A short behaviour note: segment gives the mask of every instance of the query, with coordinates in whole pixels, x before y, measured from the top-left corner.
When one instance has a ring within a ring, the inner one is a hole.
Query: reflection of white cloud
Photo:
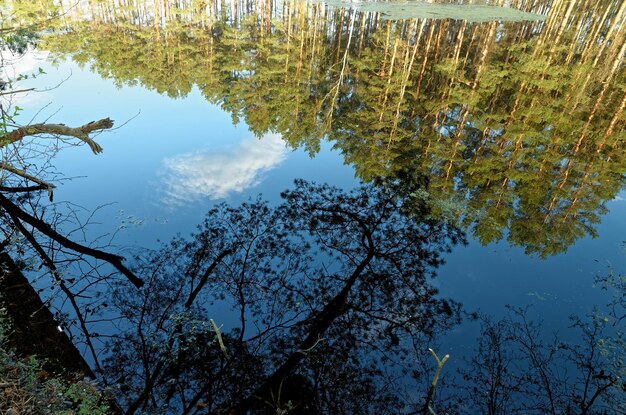
[[[193,201],[203,197],[208,197],[214,199],[223,198],[234,192],[241,192],[258,184],[260,174],[278,165],[285,157],[285,144],[280,135],[272,134],[259,139],[253,138],[243,140],[239,146],[227,152],[197,152],[171,157],[164,160],[166,171],[165,183],[166,203],[175,205]]]
[[[24,75],[39,74],[39,69],[49,56],[49,52],[30,49],[22,55],[15,54],[6,49],[0,51],[2,66],[0,74],[0,78],[5,82],[17,79],[19,75]],[[12,105],[17,105],[25,107],[41,105],[50,101],[51,97],[45,92],[30,91],[26,92],[18,93],[3,96],[4,101],[8,101]],[[14,83],[12,90],[16,90],[29,89],[29,80],[25,80]]]
[[[615,201],[622,201],[626,200],[626,199],[625,199],[622,197],[618,195],[619,196],[617,196],[612,200]]]
[[[31,49],[22,55],[12,53],[11,51],[5,49],[1,51],[3,62],[3,72],[12,77],[16,76],[20,74],[25,74],[34,72],[38,72],[38,68],[46,61],[49,55],[49,51],[43,51]]]

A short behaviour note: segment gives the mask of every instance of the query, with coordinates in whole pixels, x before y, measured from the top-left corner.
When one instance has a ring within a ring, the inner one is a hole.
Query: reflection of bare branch
[[[217,257],[204,273],[199,282],[197,286],[193,289],[188,298],[185,304],[185,308],[190,308],[193,303],[200,292],[208,280],[209,277],[213,271],[217,266],[225,257],[233,252],[231,249],[227,249],[222,252]]]
[[[14,167],[4,162],[0,162],[0,168],[17,175],[47,188],[52,188],[56,187],[52,184],[44,181],[38,178],[27,173],[23,170]]]
[[[85,337],[85,340],[94,360],[97,370],[100,371],[101,369],[95,349],[84,317],[76,300],[75,296],[66,285],[57,268],[54,262],[39,243],[31,232],[26,229],[19,219],[14,216],[13,214],[9,213],[16,227],[29,242],[35,250],[45,265],[52,273],[56,282],[67,297],[75,311],[80,324],[81,329]]]
[[[0,186],[0,192],[11,193],[25,193],[33,191],[46,190],[48,189],[48,186],[40,185],[36,185],[38,186],[18,186],[12,187],[4,186]]]
[[[88,144],[95,154],[102,152],[102,147],[90,138],[89,134],[95,131],[113,128],[113,122],[109,117],[98,121],[94,121],[86,124],[80,127],[71,127],[61,124],[35,124],[18,128],[8,133],[2,137],[5,144],[14,143],[22,139],[27,136],[32,136],[40,134],[48,134],[60,136],[74,137]]]
[[[140,279],[131,271],[123,265],[121,256],[116,255],[96,249],[85,246],[70,240],[57,232],[48,224],[37,217],[33,216],[21,209],[0,193],[0,206],[9,214],[32,226],[40,232],[55,241],[67,248],[79,253],[90,256],[96,259],[102,260],[111,264],[119,271],[123,274],[138,288],[143,286],[143,281]]]
[[[28,88],[26,89],[18,90],[14,90],[10,91],[0,92],[0,96],[8,95],[26,92],[34,91],[36,89],[34,88]]]

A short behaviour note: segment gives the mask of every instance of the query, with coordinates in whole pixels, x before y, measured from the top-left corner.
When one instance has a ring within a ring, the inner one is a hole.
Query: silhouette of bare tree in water
[[[402,406],[390,385],[384,386],[384,361],[399,372],[410,367],[411,350],[442,328],[458,322],[459,306],[438,297],[427,279],[442,262],[441,255],[465,238],[459,230],[429,218],[427,206],[421,201],[397,197],[407,193],[407,185],[419,189],[423,182],[404,180],[362,186],[350,192],[298,180],[294,189],[283,192],[283,203],[275,207],[259,199],[234,208],[223,204],[211,210],[191,240],[176,239],[159,251],[137,261],[136,268],[147,284],[138,294],[123,287],[115,291],[115,303],[130,321],[129,328],[109,345],[111,354],[107,362],[111,380],[120,378],[130,413],[174,405],[184,413],[194,413],[200,407],[209,412],[224,410],[239,413],[291,403],[300,411],[344,413],[359,412],[358,406],[375,396],[384,397],[379,403],[381,413],[398,411]],[[210,317],[226,307],[231,310],[218,339]]]

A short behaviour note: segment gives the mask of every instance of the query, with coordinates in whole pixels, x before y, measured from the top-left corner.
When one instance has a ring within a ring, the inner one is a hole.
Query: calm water
[[[75,125],[110,116],[120,128],[95,137],[105,152],[95,157],[85,146],[65,148],[54,158],[54,168],[68,178],[55,191],[55,202],[67,201],[90,210],[100,207],[88,232],[93,237],[118,230],[113,243],[121,247],[154,247],[177,234],[189,235],[211,207],[222,201],[235,206],[259,194],[275,205],[297,177],[347,190],[379,178],[399,177],[404,172],[428,178],[427,197],[435,218],[452,222],[467,233],[469,245],[454,247],[432,282],[443,296],[460,302],[468,312],[480,310],[496,319],[508,314],[505,305],[532,306],[529,317],[544,320],[546,332],[557,330],[568,340],[571,313],[582,316],[608,301],[608,293],[593,286],[595,276],[626,269],[626,195],[623,191],[626,114],[626,79],[623,62],[626,44],[625,9],[619,1],[557,1],[503,1],[515,8],[545,16],[537,20],[501,21],[488,17],[463,20],[425,18],[422,10],[405,9],[413,19],[393,20],[399,10],[300,2],[273,3],[237,2],[208,5],[195,2],[90,1],[69,8],[35,49],[16,62],[17,73],[28,73],[41,66],[46,75],[22,83],[47,91],[20,95],[14,104],[25,108],[23,116]],[[437,352],[453,356],[448,365],[452,374],[475,345],[480,326],[468,320],[437,339]],[[226,306],[217,305],[225,332],[238,323]]]

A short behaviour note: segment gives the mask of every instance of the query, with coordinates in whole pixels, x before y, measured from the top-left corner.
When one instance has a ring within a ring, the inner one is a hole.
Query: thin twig
[[[220,348],[224,354],[227,360],[231,358],[230,357],[223,341],[221,334],[220,329],[216,324],[213,319],[210,319],[211,324],[212,324],[217,337]]]
[[[440,374],[442,368],[445,363],[449,358],[449,354],[446,354],[441,360],[432,348],[428,348],[429,352],[433,355],[437,362],[437,368],[432,382],[430,386],[422,412],[424,415],[428,415],[429,411],[431,414],[434,412],[430,406],[430,404],[432,401]]]

